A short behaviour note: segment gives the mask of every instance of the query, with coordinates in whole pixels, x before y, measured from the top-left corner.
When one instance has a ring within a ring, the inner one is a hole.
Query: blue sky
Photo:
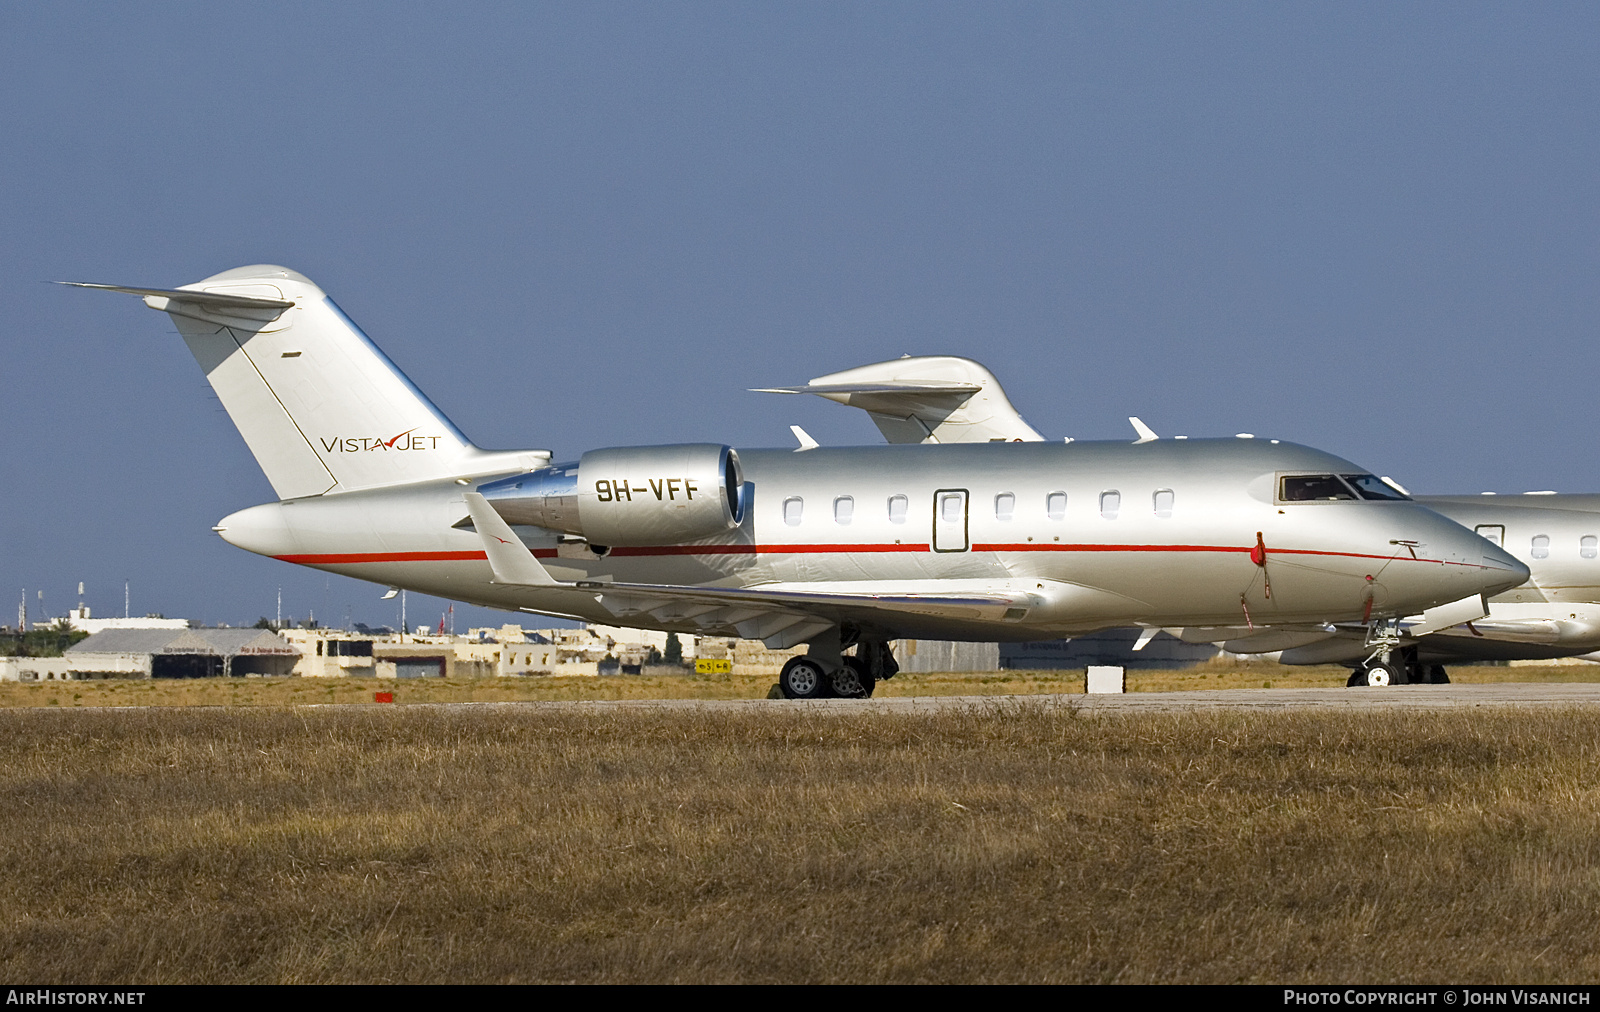
[[[905,353],[967,354],[993,368],[1028,421],[1049,437],[1132,438],[1124,417],[1137,413],[1162,434],[1258,433],[1320,446],[1425,492],[1600,490],[1593,453],[1600,302],[1600,10],[1591,5],[539,4],[51,4],[0,6],[0,415],[7,467],[0,488],[0,622],[25,586],[59,615],[82,579],[96,611],[121,613],[123,579],[133,581],[133,609],[232,623],[272,614],[280,585],[288,615],[394,622],[379,588],[254,557],[221,543],[209,526],[272,493],[170,325],[134,300],[49,286],[56,279],[174,287],[243,263],[282,263],[316,279],[480,446],[546,446],[567,457],[596,446],[688,441],[787,446],[795,422],[829,445],[878,440],[866,416],[834,405],[744,392]],[[458,608],[457,627],[501,617]],[[412,598],[414,622],[443,606]]]

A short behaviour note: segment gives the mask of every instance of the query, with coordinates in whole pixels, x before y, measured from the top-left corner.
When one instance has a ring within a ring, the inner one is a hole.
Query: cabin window
[[[941,511],[943,520],[948,523],[962,522],[965,502],[964,495],[949,494],[941,497]]]
[[[1055,491],[1047,494],[1047,515],[1050,520],[1058,521],[1065,518],[1067,503],[1067,494],[1063,491]]]
[[[1175,497],[1174,492],[1168,488],[1155,491],[1153,498],[1153,505],[1155,516],[1159,518],[1171,518]]]
[[[834,501],[834,520],[841,525],[847,525],[851,523],[853,516],[853,496],[839,496]]]
[[[906,522],[908,507],[908,498],[904,495],[894,495],[888,499],[888,516],[891,523],[902,524]]]
[[[1100,493],[1100,512],[1102,517],[1109,520],[1116,519],[1120,509],[1120,491],[1111,490]]]
[[[799,497],[789,497],[783,501],[783,517],[786,524],[792,526],[797,526],[801,523],[803,512],[803,499]]]
[[[995,516],[997,520],[1007,522],[1012,521],[1015,510],[1015,496],[1012,492],[999,493],[995,498]]]
[[[1547,558],[1549,555],[1550,536],[1541,534],[1533,537],[1531,544],[1531,554],[1532,558],[1539,559]]]
[[[1600,549],[1600,539],[1593,535],[1583,536],[1580,540],[1580,554],[1582,558],[1591,559],[1596,558],[1599,553],[1596,549]]]

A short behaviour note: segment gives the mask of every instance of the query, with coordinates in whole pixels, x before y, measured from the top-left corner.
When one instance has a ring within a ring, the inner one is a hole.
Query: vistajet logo
[[[355,437],[318,437],[325,453],[399,452],[408,451],[435,450],[442,436],[415,435],[417,429],[413,428],[389,438]]]

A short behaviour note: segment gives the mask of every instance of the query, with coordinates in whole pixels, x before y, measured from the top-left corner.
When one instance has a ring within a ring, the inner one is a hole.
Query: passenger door
[[[969,549],[968,528],[968,514],[969,492],[964,489],[939,489],[934,495],[933,552],[963,552]]]

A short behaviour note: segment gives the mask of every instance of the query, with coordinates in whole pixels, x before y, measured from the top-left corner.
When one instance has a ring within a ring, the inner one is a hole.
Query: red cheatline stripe
[[[619,547],[611,549],[611,554],[618,557],[639,556],[729,555],[742,555],[755,554],[757,547],[749,545],[716,545],[714,546],[659,546],[637,547]]]
[[[983,552],[1018,552],[1041,551],[1072,552],[1180,552],[1249,553],[1252,546],[1147,545],[1086,544],[1024,543],[1020,544],[974,544],[971,550]],[[1433,559],[1416,559],[1403,555],[1378,555],[1374,554],[1301,549],[1268,548],[1267,555],[1269,562],[1274,555],[1295,555],[1341,557],[1404,562],[1415,561],[1483,568],[1477,564]]]
[[[928,552],[929,545],[734,545],[619,547],[611,550],[613,555],[621,557],[831,553]],[[485,552],[460,551],[456,552],[416,552],[283,555],[273,557],[281,561],[304,564],[337,564],[430,561],[484,561],[487,557]],[[558,553],[552,549],[538,549],[531,553],[538,558],[556,558]]]
[[[926,544],[823,544],[801,545],[768,544],[764,545],[676,546],[620,547],[610,550],[613,556],[676,556],[776,554],[863,553],[928,552],[930,547]]]
[[[488,559],[484,551],[452,551],[448,552],[413,552],[284,555],[273,557],[281,561],[304,564],[337,564],[379,562],[462,561],[483,561]]]
[[[1250,552],[1250,546],[1149,545],[1087,544],[1035,543],[1003,544],[991,544],[975,543],[971,550],[987,552],[1019,552],[1042,551],[1084,552]],[[1274,550],[1269,549],[1269,556]]]
[[[926,552],[930,550],[930,546],[926,544],[897,544],[890,544],[795,545],[785,545],[777,544],[756,546],[757,554],[842,553],[885,553]]]
[[[621,557],[848,553],[865,554],[882,553],[929,552],[928,544],[830,544],[795,545],[769,544],[756,546],[741,545],[621,547],[612,550],[612,554]],[[1249,553],[1250,546],[1076,544],[1043,543],[992,544],[979,543],[972,546],[974,552],[1028,552]],[[484,551],[453,551],[285,555],[274,556],[281,561],[317,565],[393,562],[485,561],[487,557]],[[1471,563],[1359,553],[1296,549],[1268,549],[1268,560],[1274,555],[1331,556],[1402,562],[1416,561],[1480,567]],[[531,553],[538,558],[556,558],[558,553],[552,549],[539,549]]]

